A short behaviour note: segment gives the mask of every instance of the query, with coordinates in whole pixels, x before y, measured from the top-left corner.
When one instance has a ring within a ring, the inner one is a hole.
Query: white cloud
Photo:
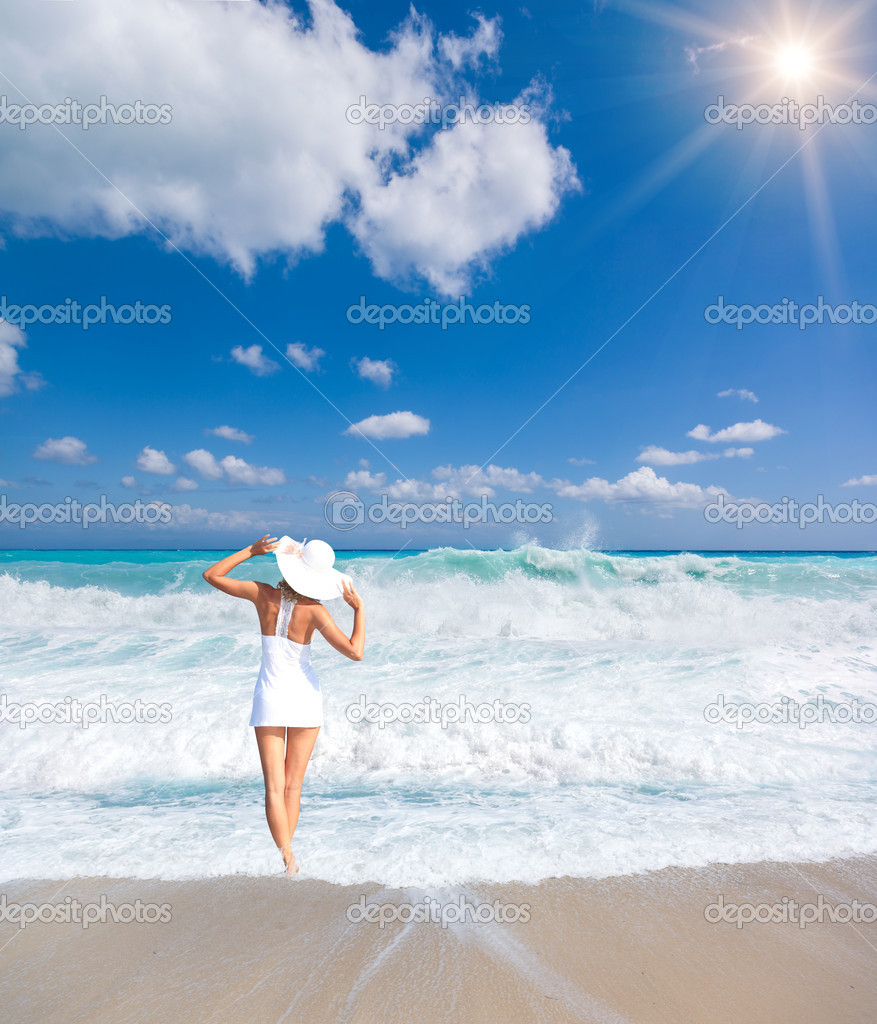
[[[205,430],[205,433],[209,434],[231,441],[235,441],[250,444],[255,437],[239,429],[225,425]]]
[[[262,511],[242,511],[212,512],[200,507],[193,507],[188,504],[171,506],[173,527],[190,526],[211,529],[248,529],[252,527],[261,528],[279,524],[274,520],[266,520]]]
[[[362,470],[348,472],[344,484],[345,488],[358,491],[363,490],[379,491],[384,488],[386,481],[386,475],[383,473],[372,474],[368,469],[360,469]]]
[[[858,478],[852,478],[841,485],[845,487],[860,486],[877,486],[877,475],[864,475]]]
[[[513,246],[522,235],[543,227],[555,214],[563,194],[580,187],[567,149],[549,146],[545,125],[536,117],[525,125],[461,123],[434,136],[432,145],[417,152],[409,165],[389,174],[389,179],[364,183],[362,208],[352,221],[352,229],[378,276],[406,283],[420,274],[441,293],[455,297],[465,292],[474,272],[486,270],[490,260]],[[522,104],[533,98],[522,94],[514,102]]]
[[[698,425],[686,434],[696,440],[712,443],[721,442],[756,442],[771,439],[781,434],[787,434],[785,430],[767,423],[759,419],[749,422],[740,422],[712,434],[710,427],[703,424]]]
[[[353,436],[364,436],[381,440],[390,438],[395,439],[428,434],[430,427],[430,420],[408,411],[399,411],[384,415],[373,415],[347,428],[343,433]]]
[[[552,481],[550,485],[560,497],[567,497],[587,502],[596,499],[612,502],[624,501],[645,502],[683,507],[699,507],[720,494],[728,494],[723,488],[712,486],[703,488],[695,484],[682,482],[672,483],[665,477],[658,477],[652,467],[645,466],[630,473],[614,483],[599,477],[591,478],[578,485],[559,480]]]
[[[736,397],[742,400],[750,401],[754,403],[758,403],[758,398],[752,391],[745,389],[727,389],[718,393],[716,397]]]
[[[498,489],[530,494],[535,488],[548,486],[542,477],[535,473],[524,473],[512,467],[505,468],[491,464],[483,469],[474,464],[455,467],[450,465],[433,468],[431,475],[438,483],[420,479],[398,479],[389,484],[384,473],[372,474],[367,468],[349,472],[345,480],[345,487],[358,491],[372,491],[384,493],[395,500],[431,500],[444,501],[447,497],[479,496],[493,497]]]
[[[502,38],[497,19],[488,19],[476,12],[474,16],[478,21],[478,27],[471,37],[460,37],[451,32],[439,39],[439,52],[456,70],[467,64],[477,64],[482,54],[492,58],[497,55]]]
[[[25,373],[19,366],[17,349],[27,347],[25,333],[16,325],[0,319],[0,397],[5,397],[15,393],[22,387],[28,390],[36,390],[45,385],[41,375],[35,372]]]
[[[229,482],[238,484],[255,485],[278,485],[287,482],[283,470],[277,468],[252,466],[240,458],[229,455],[221,460],[220,464]]]
[[[121,478],[121,484],[125,487],[131,489],[138,489],[138,484],[135,477],[131,475],[127,475]]]
[[[712,44],[700,47],[686,46],[685,51],[687,59],[693,70],[694,74],[700,74],[699,60],[705,55],[711,58],[714,54],[721,53],[731,46],[737,46],[744,48],[757,37],[751,36],[740,36],[742,37],[728,39]]]
[[[723,451],[722,455],[727,458],[731,458],[735,457],[740,458],[750,458],[754,453],[754,449],[750,447],[742,447],[738,448],[728,448]]]
[[[163,450],[157,450],[147,445],[142,450],[137,457],[136,465],[141,471],[163,475],[171,475],[176,471],[176,467],[168,458]]]
[[[301,370],[308,372],[318,368],[318,363],[320,359],[326,353],[322,349],[315,347],[309,349],[301,342],[287,344],[286,354],[288,359],[297,367]]]
[[[280,368],[279,364],[265,356],[260,345],[254,344],[246,348],[239,345],[231,349],[231,356],[236,362],[248,368],[257,376],[265,376],[275,372]]]
[[[716,459],[720,456],[715,453],[704,453],[693,450],[682,452],[674,452],[661,447],[652,445],[645,448],[637,457],[635,461],[642,463],[664,466],[691,464],[703,461]]]
[[[531,493],[535,488],[545,486],[545,481],[535,472],[525,473],[511,467],[505,468],[491,464],[483,469],[474,464],[457,467],[448,466],[438,467],[431,472],[434,478],[445,482],[444,486],[454,495],[464,494],[494,496],[496,488],[521,493]]]
[[[50,438],[37,447],[33,453],[33,457],[37,459],[56,462],[69,465],[77,465],[84,466],[98,461],[97,457],[88,453],[86,442],[69,435],[59,439]]]
[[[0,152],[0,207],[17,235],[56,234],[113,237],[151,232],[147,218],[183,250],[212,256],[251,276],[262,258],[320,253],[332,224],[346,224],[380,276],[414,276],[455,293],[490,257],[551,220],[564,193],[579,186],[567,151],[548,142],[544,91],[533,90],[533,117],[528,124],[435,126],[352,124],[346,113],[363,95],[369,103],[418,104],[427,96],[446,104],[469,92],[460,70],[498,52],[499,22],[479,17],[470,38],[437,34],[429,20],[412,9],[386,42],[370,50],[351,15],[330,0],[312,0],[307,20],[286,3],[120,3],[116,0],[93,0],[86,4],[56,4],[48,18],[39,4],[10,4],[4,12],[3,36],[16,42],[4,52],[4,73],[27,96],[127,102],[137,97],[173,108],[170,124],[101,126],[74,131],[100,175],[49,126],[33,126],[24,144]],[[514,101],[495,93],[501,78],[493,76],[490,100]]]
[[[587,465],[594,465],[597,463],[595,461],[587,458],[579,458],[571,457],[566,460],[572,464],[579,467]]]
[[[198,488],[197,482],[185,477],[179,476],[170,490],[178,492],[191,491]]]
[[[674,452],[661,447],[652,445],[645,448],[637,457],[635,461],[654,465],[665,466],[689,464],[713,460],[723,457],[729,458],[738,457],[747,458],[755,452],[753,448],[727,448],[721,453],[705,453],[694,450],[689,450],[682,452]]]
[[[204,449],[196,449],[184,455],[184,460],[191,468],[195,470],[204,478],[210,480],[216,480],[222,478],[222,469],[212,453]]]
[[[217,480],[223,477],[230,483],[234,484],[274,486],[286,482],[285,474],[281,469],[253,466],[238,457],[229,455],[218,461],[208,450],[196,449],[184,455],[184,460],[204,478],[210,480]]]
[[[353,359],[351,363],[359,377],[370,381],[381,387],[386,388],[390,386],[396,368],[394,363],[389,360],[373,360],[366,356],[359,359]]]

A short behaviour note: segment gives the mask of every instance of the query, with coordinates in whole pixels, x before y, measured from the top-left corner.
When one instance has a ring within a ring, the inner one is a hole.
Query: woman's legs
[[[299,816],[301,788],[305,771],[320,728],[259,726],[255,729],[265,785],[265,809],[268,826],[275,843],[283,852],[284,861],[289,872],[298,870],[289,847]]]
[[[269,829],[276,845],[281,848],[289,843],[290,837],[286,808],[283,797],[285,773],[284,757],[286,727],[260,726],[255,728],[265,786],[265,810]]]
[[[287,731],[287,743],[285,769],[284,800],[289,830],[290,840],[294,834],[299,817],[301,789],[305,773],[320,727],[290,727]]]

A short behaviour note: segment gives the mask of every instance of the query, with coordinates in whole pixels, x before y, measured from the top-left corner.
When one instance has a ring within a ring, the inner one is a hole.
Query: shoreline
[[[872,1022],[877,1011],[877,924],[821,918],[804,924],[778,920],[761,923],[708,922],[703,912],[723,894],[724,904],[785,907],[784,898],[816,909],[820,899],[831,908],[877,903],[877,854],[815,863],[766,862],[664,870],[602,879],[553,878],[534,885],[482,883],[434,890],[386,888],[371,882],[347,887],[310,879],[234,876],[195,880],[76,878],[66,882],[22,879],[0,885],[8,903],[61,903],[69,897],[95,906],[102,896],[117,909],[125,902],[170,906],[166,923],[34,923],[21,930],[9,920],[0,921],[0,996],[9,1022],[196,1021],[421,1022],[436,1024],[601,1021],[674,1024]],[[391,920],[411,913],[431,895],[452,919],[461,901],[494,907],[492,921],[448,923]],[[364,897],[366,904],[384,904],[385,924],[349,921]],[[518,908],[519,920],[499,923],[497,906]]]

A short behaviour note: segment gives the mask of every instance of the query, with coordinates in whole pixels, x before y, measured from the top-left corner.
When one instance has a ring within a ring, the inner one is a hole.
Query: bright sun
[[[810,71],[812,67],[812,60],[810,52],[801,45],[792,45],[784,48],[777,54],[776,63],[780,71],[786,76],[798,78]]]

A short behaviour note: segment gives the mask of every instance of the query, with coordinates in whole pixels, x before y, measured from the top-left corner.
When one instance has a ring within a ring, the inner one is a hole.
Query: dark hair
[[[277,588],[291,600],[297,600],[303,598],[310,600],[314,600],[316,599],[309,598],[305,595],[298,592],[289,585],[285,579],[281,579],[277,584]]]

